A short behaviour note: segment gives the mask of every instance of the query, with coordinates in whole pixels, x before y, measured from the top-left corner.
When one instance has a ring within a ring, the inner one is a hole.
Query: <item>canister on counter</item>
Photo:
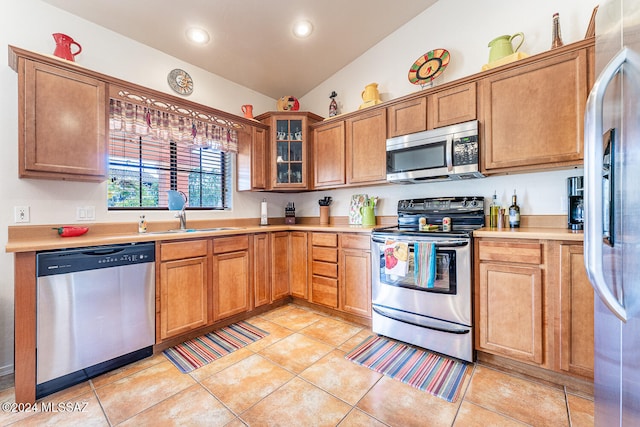
[[[442,221],[442,228],[444,232],[448,232],[451,231],[451,218],[449,217],[444,217]]]

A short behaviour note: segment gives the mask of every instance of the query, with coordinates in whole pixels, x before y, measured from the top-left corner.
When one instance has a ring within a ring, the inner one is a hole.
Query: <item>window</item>
[[[231,154],[223,145],[214,141],[234,142],[235,132],[224,128],[168,113],[164,113],[144,107],[111,100],[109,160],[108,209],[165,209],[168,204],[167,190],[180,190],[188,196],[187,208],[214,209],[230,208],[230,191],[232,179]]]

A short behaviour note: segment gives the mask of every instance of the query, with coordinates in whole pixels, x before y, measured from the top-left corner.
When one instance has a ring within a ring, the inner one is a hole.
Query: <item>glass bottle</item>
[[[494,228],[498,227],[498,219],[499,211],[500,207],[497,202],[497,196],[495,190],[494,193],[492,201],[489,208],[490,212],[490,228]]]
[[[514,193],[512,197],[512,203],[509,209],[509,224],[510,228],[520,228],[520,209],[517,203],[517,195],[514,189]]]
[[[559,18],[559,13],[555,13],[553,16],[552,33],[552,42],[551,49],[554,49],[563,46],[560,27]]]

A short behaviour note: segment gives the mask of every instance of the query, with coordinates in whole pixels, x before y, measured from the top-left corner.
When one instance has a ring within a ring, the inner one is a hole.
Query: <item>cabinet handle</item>
[[[605,279],[603,271],[603,241],[603,196],[602,181],[603,159],[603,101],[608,86],[627,60],[628,54],[628,48],[623,48],[605,67],[596,81],[588,97],[585,116],[585,145],[584,149],[585,157],[584,167],[585,183],[584,197],[585,201],[585,266],[588,276],[595,291],[604,304],[621,320],[626,322],[627,314],[624,306],[613,293]]]

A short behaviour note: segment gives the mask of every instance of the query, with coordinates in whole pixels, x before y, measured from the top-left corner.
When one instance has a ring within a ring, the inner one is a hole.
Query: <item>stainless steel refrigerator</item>
[[[599,7],[596,20],[596,81],[588,100],[585,121],[585,264],[589,278],[596,292],[595,305],[595,377],[594,384],[596,426],[640,426],[640,0],[606,0]]]

